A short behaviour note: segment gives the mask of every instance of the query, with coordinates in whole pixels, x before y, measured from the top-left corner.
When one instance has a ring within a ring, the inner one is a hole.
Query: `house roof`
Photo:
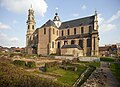
[[[108,51],[110,46],[102,46],[104,47],[99,47],[99,51]]]
[[[55,40],[61,40],[70,39],[74,39],[86,37],[90,37],[92,35],[88,33],[84,34],[78,34],[74,35],[62,36],[59,37]]]
[[[59,29],[63,29],[75,27],[87,25],[93,24],[94,23],[94,19],[95,15],[91,16],[86,17],[73,20],[62,22],[60,27],[59,28]],[[57,27],[53,21],[49,19],[46,23],[41,26],[40,28],[52,26],[57,28]]]
[[[95,15],[87,17],[77,19],[64,22],[63,21],[59,29],[64,29],[68,28],[81,26],[93,24],[94,23],[94,19]]]
[[[52,26],[57,28],[57,27],[53,21],[49,19],[45,24],[40,27],[40,28]]]
[[[83,50],[82,49],[79,45],[73,44],[69,45],[64,45],[63,44],[62,49],[67,48],[78,48],[79,50]]]

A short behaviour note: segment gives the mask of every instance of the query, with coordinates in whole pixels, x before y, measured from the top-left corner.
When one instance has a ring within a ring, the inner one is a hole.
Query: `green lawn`
[[[81,74],[84,72],[87,67],[78,65],[76,65],[78,69],[77,71],[73,71],[61,69],[58,69],[51,72],[54,73],[62,75],[62,77],[57,77],[59,83],[60,82],[61,82],[70,86],[72,86],[72,85],[77,79],[80,75]]]
[[[113,62],[110,66],[110,68],[113,74],[119,82],[120,84],[120,64],[114,63]]]

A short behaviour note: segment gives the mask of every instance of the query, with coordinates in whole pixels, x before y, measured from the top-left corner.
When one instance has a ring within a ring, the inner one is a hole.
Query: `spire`
[[[95,15],[97,15],[97,10],[95,10]]]
[[[30,6],[31,10],[32,8],[32,3]]]

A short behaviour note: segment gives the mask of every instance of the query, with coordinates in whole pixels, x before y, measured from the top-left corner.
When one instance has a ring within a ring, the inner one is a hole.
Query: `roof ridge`
[[[96,15],[92,15],[90,16],[82,17],[82,18],[70,19],[72,20],[61,22],[63,23],[73,21],[81,19],[83,19],[88,18]]]

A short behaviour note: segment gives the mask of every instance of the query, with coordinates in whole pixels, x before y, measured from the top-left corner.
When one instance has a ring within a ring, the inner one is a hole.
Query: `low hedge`
[[[26,62],[21,60],[15,60],[14,59],[13,64],[16,65],[24,67],[32,68],[36,67],[36,65],[34,61],[30,61]]]
[[[31,61],[27,62],[26,66],[30,68],[32,68],[36,67],[36,65],[34,61]]]
[[[116,60],[110,57],[102,57],[101,56],[100,61],[112,62],[114,62]]]

